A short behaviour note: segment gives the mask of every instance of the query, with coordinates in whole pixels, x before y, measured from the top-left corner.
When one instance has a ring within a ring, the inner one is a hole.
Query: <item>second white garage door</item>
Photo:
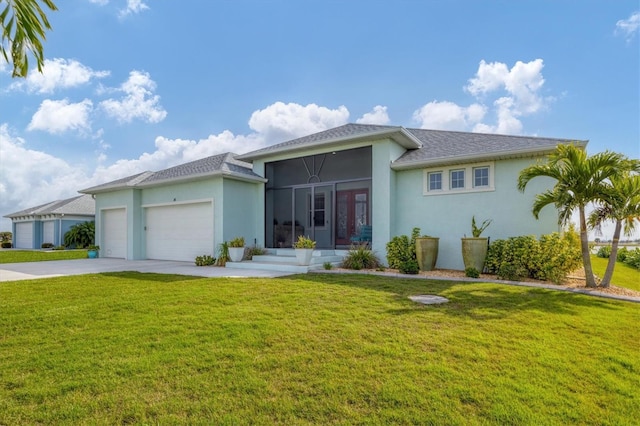
[[[200,202],[200,203],[160,206],[146,208],[146,253],[148,259],[190,261],[194,261],[196,256],[207,254],[213,256],[213,209],[212,202]]]
[[[14,238],[14,248],[25,248],[30,249],[34,248],[33,245],[33,222],[25,222],[21,223],[16,223],[16,235]]]

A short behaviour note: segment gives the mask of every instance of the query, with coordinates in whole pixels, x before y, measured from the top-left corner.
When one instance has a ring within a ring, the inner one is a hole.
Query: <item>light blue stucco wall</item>
[[[531,212],[534,196],[553,186],[553,180],[546,178],[536,178],[529,183],[525,192],[521,193],[517,188],[517,178],[520,170],[536,162],[532,159],[509,160],[496,161],[494,165],[495,181],[495,190],[487,192],[472,192],[457,194],[423,195],[423,169],[397,171],[396,201],[395,206],[396,213],[393,228],[394,235],[410,235],[413,227],[421,227],[421,233],[440,238],[437,268],[456,269],[464,269],[461,252],[461,237],[471,236],[471,220],[474,215],[478,224],[487,219],[493,219],[492,223],[481,235],[492,240],[524,235],[539,235],[559,231],[557,212],[552,205],[543,208],[538,221],[534,218]]]
[[[237,237],[244,237],[246,246],[251,246],[255,244],[264,248],[264,183],[250,183],[229,179],[225,179],[223,187],[223,212],[222,216],[223,224],[223,233],[221,234],[224,241],[228,241]]]

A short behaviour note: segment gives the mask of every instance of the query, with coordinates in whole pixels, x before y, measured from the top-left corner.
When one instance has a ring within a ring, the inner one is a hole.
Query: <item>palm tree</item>
[[[609,287],[614,270],[617,256],[620,235],[624,226],[624,235],[630,236],[635,229],[636,224],[640,219],[640,175],[628,173],[621,177],[611,177],[611,193],[606,200],[600,203],[589,216],[589,225],[600,232],[602,223],[608,221],[613,221],[615,225],[610,256],[604,276],[600,284],[603,287]],[[629,160],[631,161],[640,164],[639,160]]]
[[[551,203],[559,210],[559,224],[569,224],[573,211],[578,209],[581,247],[587,287],[597,287],[591,264],[585,213],[585,208],[588,203],[602,201],[606,195],[608,190],[607,183],[611,177],[616,177],[623,169],[626,164],[625,157],[620,154],[607,151],[588,157],[585,149],[573,144],[557,146],[555,151],[549,155],[547,163],[533,165],[522,170],[518,179],[518,190],[524,191],[529,181],[536,177],[545,176],[556,180],[554,187],[536,196],[532,210],[534,217],[538,219],[540,210]]]
[[[38,71],[42,72],[44,61],[43,42],[46,38],[45,31],[52,29],[45,13],[39,3],[41,2],[52,11],[58,10],[52,0],[0,0],[0,6],[6,3],[0,14],[0,23],[2,30],[2,40],[0,46],[0,51],[5,61],[13,63],[13,77],[26,77],[29,67],[27,54],[30,50],[37,62]]]

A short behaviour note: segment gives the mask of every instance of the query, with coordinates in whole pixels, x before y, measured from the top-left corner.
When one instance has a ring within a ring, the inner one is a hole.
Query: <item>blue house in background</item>
[[[69,199],[59,200],[27,209],[4,216],[12,220],[13,247],[25,249],[40,249],[43,243],[50,243],[55,246],[63,245],[64,235],[72,226],[76,224],[95,220],[95,202],[91,195],[81,195]]]

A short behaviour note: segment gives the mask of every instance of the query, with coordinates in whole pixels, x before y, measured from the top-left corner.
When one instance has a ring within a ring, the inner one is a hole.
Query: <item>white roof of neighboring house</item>
[[[91,195],[81,195],[69,199],[59,200],[26,209],[3,216],[9,218],[36,215],[59,215],[63,214],[67,215],[86,216],[95,216],[95,202]]]

